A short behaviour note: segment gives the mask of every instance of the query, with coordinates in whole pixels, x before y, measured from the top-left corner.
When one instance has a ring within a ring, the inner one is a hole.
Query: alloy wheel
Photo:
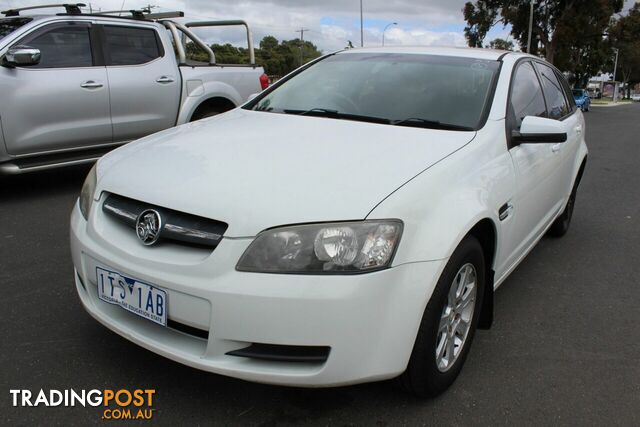
[[[442,311],[438,329],[435,353],[436,363],[439,371],[444,372],[448,371],[454,364],[463,350],[471,325],[475,309],[477,292],[477,276],[474,264],[468,263],[462,266],[457,273],[450,288],[446,304]]]

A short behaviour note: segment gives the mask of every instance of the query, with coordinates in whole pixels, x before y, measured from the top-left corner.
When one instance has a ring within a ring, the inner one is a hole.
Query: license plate
[[[119,273],[96,267],[98,295],[100,299],[108,303],[118,305],[128,311],[161,325],[166,326],[167,322],[167,299],[166,292],[154,286],[135,279],[129,278]]]

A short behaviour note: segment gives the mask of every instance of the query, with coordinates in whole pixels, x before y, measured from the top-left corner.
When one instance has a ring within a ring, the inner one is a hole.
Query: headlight
[[[238,271],[281,273],[348,273],[370,271],[387,267],[390,263],[399,241],[402,230],[402,222],[398,220],[373,220],[369,221],[330,223],[290,226],[272,229],[261,232],[250,245],[240,259],[236,267]]]
[[[95,189],[96,185],[96,165],[94,165],[87,176],[84,182],[79,199],[79,207],[82,214],[86,221],[88,219],[89,212],[93,202]]]

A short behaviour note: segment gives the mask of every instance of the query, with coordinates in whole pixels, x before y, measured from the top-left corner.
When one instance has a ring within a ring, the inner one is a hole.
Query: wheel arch
[[[222,96],[213,96],[206,99],[201,102],[195,107],[188,120],[189,121],[197,120],[200,114],[201,114],[212,109],[218,109],[222,112],[228,111],[236,107],[235,103],[226,97]]]
[[[218,102],[222,99],[232,104],[234,108],[244,102],[243,96],[233,87],[223,82],[217,81],[207,81],[197,84],[197,80],[193,80],[191,84],[187,82],[188,89],[183,90],[183,98],[182,103],[177,121],[177,125],[186,123],[190,121],[196,111],[200,106],[213,100],[219,100],[215,102]]]
[[[7,152],[4,137],[1,118],[0,116],[0,162],[11,159]]]
[[[489,329],[493,323],[494,270],[494,264],[497,248],[497,230],[493,221],[489,218],[484,218],[476,223],[464,237],[471,236],[476,238],[482,247],[485,264],[485,283],[481,311],[478,324],[478,328],[483,329]]]
[[[578,171],[576,175],[575,174],[574,187],[578,187],[580,183],[586,166],[588,155],[585,155],[582,160],[578,169]]]

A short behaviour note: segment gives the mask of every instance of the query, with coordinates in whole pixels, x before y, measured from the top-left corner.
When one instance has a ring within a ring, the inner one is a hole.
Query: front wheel
[[[475,332],[481,308],[485,282],[485,268],[482,247],[476,238],[468,235],[454,252],[446,266],[426,307],[406,371],[399,378],[399,383],[405,390],[420,396],[435,396],[445,391],[455,380],[461,370],[470,348]]]

